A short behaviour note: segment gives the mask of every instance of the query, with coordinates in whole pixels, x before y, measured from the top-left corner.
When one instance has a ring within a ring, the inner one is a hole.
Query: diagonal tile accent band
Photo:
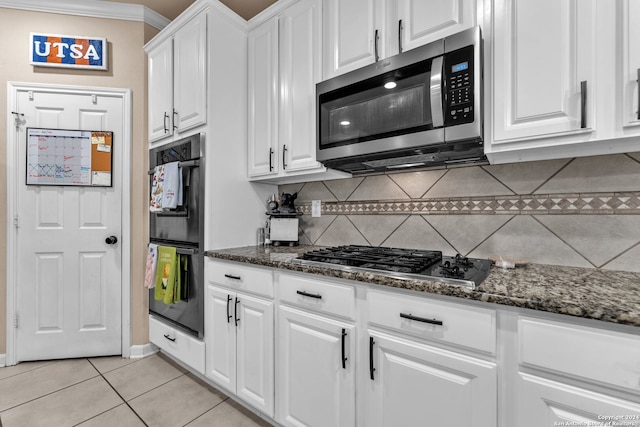
[[[323,202],[321,213],[331,215],[357,215],[380,214],[426,215],[475,214],[513,214],[531,215],[554,214],[589,214],[601,215],[640,214],[640,192],[622,192],[620,193],[599,193],[527,195],[465,197],[433,198],[429,199],[348,201]],[[311,203],[303,203],[298,205],[298,210],[305,215],[311,215]]]

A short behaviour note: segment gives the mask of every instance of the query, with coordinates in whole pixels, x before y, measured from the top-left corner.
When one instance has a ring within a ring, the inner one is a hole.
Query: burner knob
[[[450,268],[451,265],[449,261],[445,261],[443,265],[443,267],[447,269]]]

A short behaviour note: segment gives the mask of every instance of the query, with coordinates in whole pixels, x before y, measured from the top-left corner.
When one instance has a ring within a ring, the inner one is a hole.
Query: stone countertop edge
[[[349,272],[335,269],[295,264],[290,261],[307,251],[321,248],[313,246],[267,247],[249,246],[245,247],[205,251],[205,256],[213,258],[356,281],[461,298],[580,317],[627,325],[640,326],[640,273],[610,270],[535,264],[530,264],[513,269],[492,268],[488,277],[475,289],[426,280],[392,278],[382,274],[366,272]]]

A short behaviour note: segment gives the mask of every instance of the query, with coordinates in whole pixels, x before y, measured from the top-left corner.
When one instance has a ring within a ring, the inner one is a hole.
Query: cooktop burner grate
[[[473,288],[479,284],[488,276],[490,268],[490,261],[483,259],[468,258],[458,254],[454,257],[444,256],[441,251],[350,245],[325,248],[307,252],[294,262],[308,265],[329,266],[343,270],[376,271],[396,277],[419,279],[428,279],[448,283],[464,285]]]
[[[312,251],[303,254],[302,259],[326,263],[389,271],[411,273],[419,273],[436,264],[442,260],[442,253],[438,251],[417,250],[379,247],[373,247],[352,245],[350,246],[342,246]]]

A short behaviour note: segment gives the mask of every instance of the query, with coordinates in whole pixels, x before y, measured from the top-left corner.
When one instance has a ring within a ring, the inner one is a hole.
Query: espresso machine
[[[268,201],[268,209],[266,213],[268,217],[268,230],[269,228],[268,238],[271,244],[275,246],[294,246],[298,245],[299,221],[299,217],[303,214],[296,211],[294,201],[297,197],[297,193],[292,194],[282,193],[277,199],[274,194]]]

